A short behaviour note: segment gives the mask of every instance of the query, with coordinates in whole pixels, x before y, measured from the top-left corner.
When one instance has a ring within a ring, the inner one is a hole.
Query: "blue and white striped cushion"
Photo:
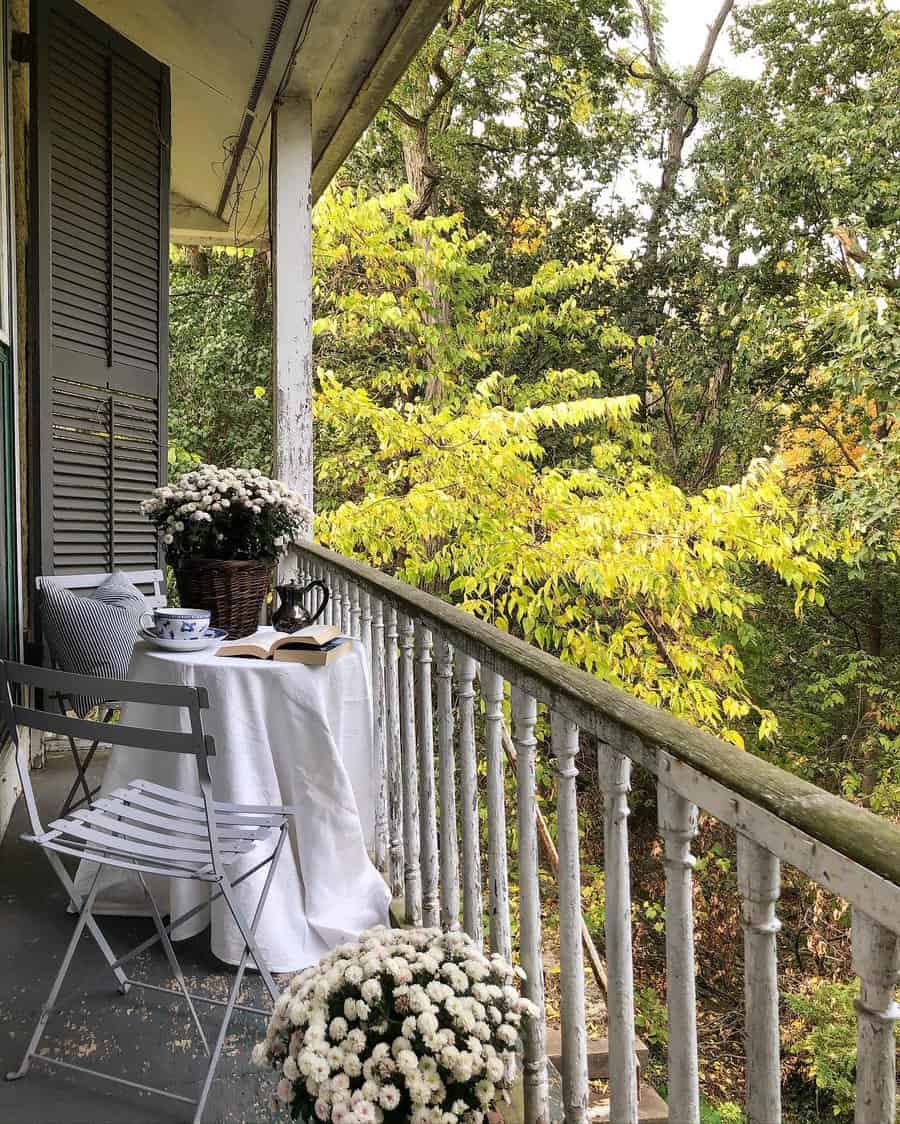
[[[42,616],[43,630],[54,662],[60,669],[79,674],[125,679],[138,631],[139,617],[146,607],[143,595],[122,573],[114,573],[91,595],[81,595],[48,583],[43,587]],[[81,718],[103,700],[79,695],[71,700],[75,711]]]

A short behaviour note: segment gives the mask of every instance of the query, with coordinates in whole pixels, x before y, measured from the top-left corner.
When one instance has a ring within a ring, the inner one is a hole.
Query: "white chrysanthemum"
[[[396,1059],[399,1070],[405,1075],[410,1075],[415,1073],[418,1068],[418,1060],[415,1053],[411,1049],[407,1048],[399,1051]]]
[[[475,1093],[481,1105],[486,1108],[490,1106],[493,1102],[495,1097],[495,1087],[492,1082],[483,1079],[477,1082],[475,1086]]]
[[[362,998],[368,1003],[373,1004],[378,1002],[382,997],[383,992],[380,982],[376,979],[367,979],[362,983],[361,990]]]
[[[383,1086],[379,1093],[379,1103],[384,1110],[391,1111],[397,1108],[400,1102],[401,1097],[399,1089],[391,1084]]]

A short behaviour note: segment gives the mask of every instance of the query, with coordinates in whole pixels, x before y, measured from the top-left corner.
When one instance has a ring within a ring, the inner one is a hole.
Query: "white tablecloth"
[[[318,961],[327,951],[372,925],[388,922],[389,891],[367,855],[373,846],[376,771],[373,748],[371,695],[365,650],[359,643],[327,667],[214,656],[215,649],[185,655],[159,652],[142,642],[136,645],[129,672],[130,680],[206,686],[211,707],[203,713],[205,731],[215,738],[216,755],[210,762],[215,797],[222,801],[299,806],[257,931],[259,943],[273,972],[297,971]],[[139,777],[199,795],[195,758],[176,754],[114,746],[103,778],[104,793]],[[236,965],[243,949],[240,935],[221,898],[173,933],[174,939],[186,939],[211,924],[211,950],[221,960]],[[136,876],[109,868],[103,873],[97,913],[142,915],[150,914]],[[210,896],[207,885],[180,879],[153,879],[152,889],[163,912],[179,915]],[[122,720],[131,725],[189,729],[184,711],[130,703]],[[243,882],[236,891],[246,916],[252,916],[266,872],[266,867]],[[76,881],[79,891],[87,892],[94,864],[81,863]],[[254,864],[246,861],[233,867],[233,878]]]

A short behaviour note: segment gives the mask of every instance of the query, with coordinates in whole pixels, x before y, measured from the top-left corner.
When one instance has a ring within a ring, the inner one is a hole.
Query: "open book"
[[[352,641],[342,636],[336,627],[328,625],[309,628],[296,633],[286,634],[268,629],[259,631],[237,642],[228,643],[219,648],[216,654],[220,656],[241,657],[295,662],[315,666],[326,666],[352,646]]]

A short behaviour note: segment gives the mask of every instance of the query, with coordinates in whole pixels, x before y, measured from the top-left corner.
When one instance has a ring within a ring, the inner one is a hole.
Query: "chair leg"
[[[26,1075],[29,1070],[32,1058],[36,1052],[48,1021],[52,1014],[64,980],[68,972],[78,943],[91,917],[91,912],[99,885],[100,872],[102,868],[98,868],[89,892],[83,904],[72,936],[47,1000],[44,1005],[19,1069],[6,1075],[8,1081],[16,1080]]]
[[[276,866],[286,835],[286,825],[282,827],[278,843],[271,856],[270,867],[251,922],[248,928],[241,911],[234,901],[227,879],[223,878],[221,885],[224,897],[245,939],[245,944],[222,1020],[192,1124],[202,1124],[202,1118],[216,1070],[245,972],[248,956],[251,951],[273,999],[277,999],[278,993],[270,974],[259,954],[255,944],[254,935],[263,911],[272,883]]]
[[[255,929],[271,884],[276,866],[286,837],[286,824],[281,827],[281,833],[272,857],[271,864],[261,896],[252,922],[249,927],[234,897],[233,889],[227,878],[223,876],[220,886],[229,909],[255,962],[273,1002],[279,998],[279,991],[259,951],[255,938]]]
[[[120,992],[126,995],[130,987],[128,979],[95,919],[89,914],[85,924],[113,972]],[[81,912],[83,903],[77,893],[73,882],[65,867],[56,853],[52,851],[45,851],[48,861],[65,889],[75,910]],[[98,866],[97,880],[103,868]]]
[[[74,738],[69,735],[68,739],[72,756],[74,761],[77,775],[63,804],[57,818],[63,818],[71,811],[86,803],[90,805],[92,799],[100,789],[99,785],[91,791],[86,775],[86,771],[89,767],[99,745],[99,741],[94,741],[87,750],[84,759],[81,758]],[[102,719],[103,723],[108,723],[115,713],[115,708],[107,708]],[[57,696],[57,701],[62,713],[66,713],[64,696]],[[83,792],[83,796],[76,800],[76,795],[80,787]]]
[[[78,775],[73,783],[59,812],[57,818],[63,818],[71,812],[85,804],[89,805],[101,786],[90,789],[86,775],[86,771],[90,764],[100,742],[94,741],[87,751],[85,757],[81,759],[74,739],[69,738],[72,755]],[[79,788],[83,791],[84,795],[76,799]]]
[[[175,954],[156,902],[142,872],[138,872],[141,884],[152,911],[155,926],[159,935],[168,961],[177,983],[186,1001],[203,1045],[206,1055],[211,1054],[208,1042],[189,991],[179,962]]]

